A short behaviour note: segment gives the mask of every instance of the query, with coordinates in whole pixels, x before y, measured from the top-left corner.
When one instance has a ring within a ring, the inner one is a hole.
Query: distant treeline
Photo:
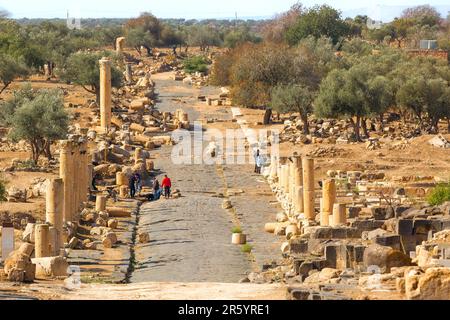
[[[260,26],[267,23],[268,19],[219,19],[158,19],[162,22],[174,26],[208,25],[219,26],[230,26],[241,25]],[[83,27],[115,27],[124,25],[131,19],[125,18],[88,18],[80,20]],[[29,25],[40,24],[45,21],[53,23],[66,23],[66,19],[56,18],[49,19],[39,18],[30,19],[26,18],[22,18],[20,19],[15,19],[15,21],[22,25]]]

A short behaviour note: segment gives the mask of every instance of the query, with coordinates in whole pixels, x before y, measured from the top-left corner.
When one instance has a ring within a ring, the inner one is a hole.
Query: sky
[[[9,11],[12,18],[62,18],[66,17],[68,9],[72,17],[91,18],[127,18],[136,16],[145,11],[149,11],[160,18],[184,18],[188,19],[221,18],[229,18],[234,17],[237,11],[238,16],[243,18],[254,17],[271,17],[277,14],[288,10],[298,0],[161,0],[39,0],[0,0],[0,8]],[[340,0],[324,1],[302,0],[303,4],[308,7],[317,4],[328,4],[343,11],[344,15],[352,15],[360,13],[372,15],[374,19],[386,17],[392,8],[381,7],[377,9],[376,5],[387,6],[414,6],[426,3],[435,6],[447,6],[444,10],[450,10],[449,0],[429,0],[425,2],[421,0]]]

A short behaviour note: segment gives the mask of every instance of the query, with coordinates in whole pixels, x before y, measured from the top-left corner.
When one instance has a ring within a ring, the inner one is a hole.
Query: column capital
[[[111,62],[110,58],[106,57],[101,57],[103,58],[99,60],[99,64],[102,66],[103,65],[111,65],[112,61]]]

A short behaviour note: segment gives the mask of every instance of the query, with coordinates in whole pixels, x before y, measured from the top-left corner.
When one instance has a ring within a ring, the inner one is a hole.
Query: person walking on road
[[[162,187],[164,191],[164,195],[166,199],[169,199],[171,194],[171,186],[172,188],[171,179],[166,175],[165,175],[162,181],[161,186]]]
[[[254,155],[255,164],[254,173],[258,173],[258,157],[260,157],[260,151],[258,148],[255,152],[254,150],[253,157]]]
[[[155,178],[153,182],[153,193],[154,199],[155,201],[160,199],[161,193],[161,188],[158,180]]]
[[[258,154],[256,158],[256,166],[255,173],[260,174],[261,174],[261,169],[263,165],[263,159],[261,155],[260,156],[259,152],[258,150]]]

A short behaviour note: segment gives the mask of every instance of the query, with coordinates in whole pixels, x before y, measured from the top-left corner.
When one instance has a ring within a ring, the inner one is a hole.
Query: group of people
[[[160,184],[156,176],[152,181],[152,187],[153,193],[146,197],[151,201],[159,200],[162,194],[167,200],[171,197],[171,193],[172,183],[170,178],[166,174]],[[131,198],[135,198],[136,194],[141,197],[142,187],[142,178],[139,173],[135,172],[130,176],[128,180],[129,194]],[[97,185],[98,181],[102,179],[100,174],[96,174],[92,179],[91,186],[92,186],[92,190],[96,191],[98,190]]]
[[[130,197],[133,198],[134,198],[137,192],[139,196],[140,196],[142,189],[142,179],[140,174],[136,172],[137,173],[132,174],[129,179],[129,187]]]
[[[171,195],[171,186],[172,188],[171,180],[166,174],[160,184],[156,177],[153,180],[152,185],[153,193],[148,196],[148,200],[151,201],[156,201],[160,199],[162,192],[166,199],[169,199]]]

